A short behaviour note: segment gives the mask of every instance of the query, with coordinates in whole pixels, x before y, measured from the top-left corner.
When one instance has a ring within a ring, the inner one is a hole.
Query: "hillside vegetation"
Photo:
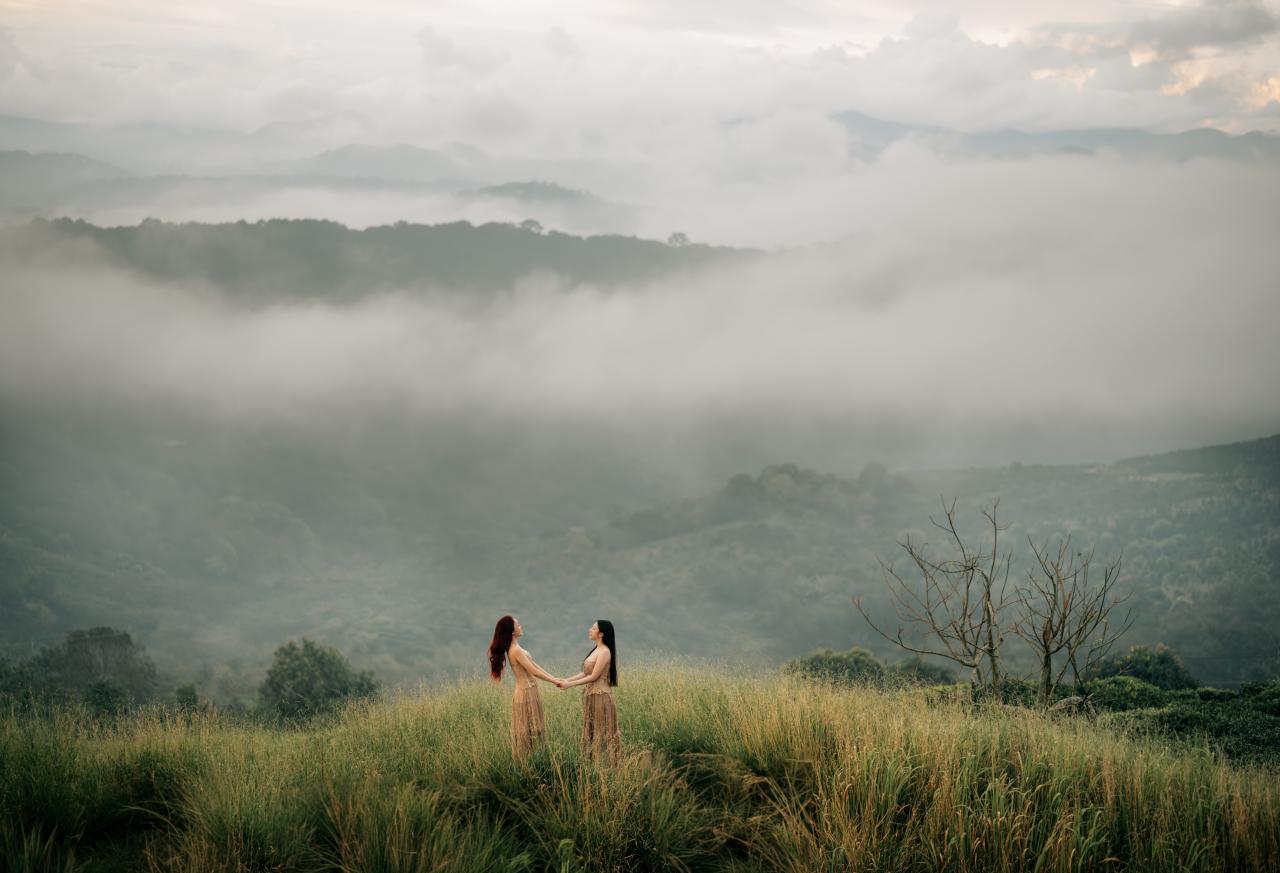
[[[590,620],[609,616],[624,630],[628,650],[707,656],[718,652],[730,627],[742,660],[772,665],[821,647],[869,646],[882,658],[900,657],[856,615],[849,598],[862,593],[872,615],[890,624],[877,558],[896,559],[896,540],[910,531],[928,537],[941,494],[957,496],[963,521],[996,498],[1025,568],[1026,539],[1065,535],[1109,558],[1123,554],[1122,581],[1138,621],[1121,644],[1170,644],[1202,682],[1221,687],[1280,675],[1274,632],[1280,621],[1273,580],[1280,578],[1280,438],[1098,466],[1044,466],[894,475],[870,464],[861,477],[844,478],[784,465],[737,477],[700,497],[663,501],[674,487],[641,469],[584,451],[554,455],[490,435],[434,436],[429,444],[391,429],[342,444],[283,430],[210,434],[178,422],[49,416],[38,410],[0,423],[5,463],[0,469],[0,624],[10,657],[22,656],[76,628],[109,625],[129,629],[167,671],[170,686],[190,682],[215,699],[251,698],[275,644],[303,634],[337,646],[386,682],[410,681],[476,668],[495,615],[515,610],[529,629],[534,652],[553,665],[573,664]],[[1022,647],[1008,644],[1011,668],[1021,670]]]
[[[242,304],[261,305],[287,299],[349,300],[381,291],[421,288],[461,291],[501,291],[528,277],[555,277],[564,283],[635,284],[693,269],[741,261],[755,253],[738,249],[703,245],[669,246],[657,241],[620,236],[575,236],[555,231],[540,233],[510,224],[491,223],[477,226],[465,221],[434,225],[399,224],[355,230],[333,221],[272,219],[267,221],[209,224],[145,221],[136,226],[100,227],[77,219],[38,220],[0,230],[0,258],[17,263],[66,266],[76,264],[121,267],[158,281],[213,284]]]
[[[545,690],[550,745],[527,761],[513,761],[508,748],[509,688],[482,684],[418,692],[350,709],[339,718],[297,730],[268,729],[210,714],[141,713],[104,727],[64,713],[52,720],[0,719],[0,834],[7,869],[15,871],[149,869],[318,871],[325,870],[445,871],[816,870],[872,869],[933,871],[1114,870],[1259,871],[1280,869],[1280,789],[1273,772],[1227,767],[1204,750],[1121,736],[1083,721],[1056,721],[1023,709],[971,708],[934,699],[928,691],[842,690],[779,678],[736,677],[702,670],[625,669],[618,691],[626,761],[615,771],[600,771],[577,756],[578,695]]]

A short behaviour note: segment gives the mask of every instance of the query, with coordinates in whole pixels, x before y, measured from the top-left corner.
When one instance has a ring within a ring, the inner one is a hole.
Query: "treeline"
[[[0,706],[22,714],[48,713],[63,708],[78,708],[95,717],[115,717],[141,705],[169,706],[188,713],[211,706],[209,700],[202,700],[193,682],[165,689],[158,678],[156,666],[143,647],[126,631],[104,626],[70,632],[62,643],[43,647],[29,658],[12,660],[0,656]],[[334,711],[348,701],[371,697],[382,687],[371,670],[356,670],[338,649],[305,638],[300,641],[290,640],[275,650],[253,707],[236,701],[222,710],[249,716],[257,720],[291,724]]]
[[[0,258],[13,263],[115,265],[163,282],[210,283],[255,303],[295,299],[349,300],[387,289],[443,289],[478,292],[506,290],[528,276],[553,276],[569,284],[636,285],[678,272],[740,261],[755,255],[749,251],[698,244],[669,245],[657,241],[613,235],[581,237],[554,231],[543,232],[537,222],[472,224],[465,221],[434,225],[401,223],[358,230],[328,220],[275,220],[214,224],[170,223],[149,219],[136,226],[100,227],[80,220],[62,219],[38,220],[0,230]]]

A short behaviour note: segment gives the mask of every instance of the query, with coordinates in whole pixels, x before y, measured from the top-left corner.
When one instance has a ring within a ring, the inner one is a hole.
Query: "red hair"
[[[501,680],[502,674],[507,658],[507,652],[512,643],[514,635],[515,619],[509,615],[504,615],[498,621],[488,651],[491,678],[496,682]]]

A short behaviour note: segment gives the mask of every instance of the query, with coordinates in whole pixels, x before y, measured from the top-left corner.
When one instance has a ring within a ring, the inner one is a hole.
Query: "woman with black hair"
[[[617,654],[613,624],[607,620],[599,620],[588,630],[588,637],[596,644],[585,660],[582,673],[556,683],[562,689],[579,685],[583,686],[583,731],[581,744],[583,756],[601,758],[612,764],[617,762],[621,749],[621,743],[616,708],[612,689],[617,683]]]
[[[509,661],[515,684],[511,729],[512,754],[523,756],[541,744],[545,731],[545,725],[536,679],[558,684],[559,680],[541,668],[518,642],[523,630],[518,620],[508,614],[498,620],[488,652],[491,678],[496,682],[501,681],[504,664]]]

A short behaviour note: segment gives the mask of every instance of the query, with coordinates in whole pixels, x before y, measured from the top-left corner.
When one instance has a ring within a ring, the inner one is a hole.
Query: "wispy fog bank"
[[[676,221],[693,236],[746,243],[831,239],[829,244],[789,250],[748,268],[721,268],[654,284],[599,288],[534,277],[484,303],[456,294],[388,293],[343,306],[315,303],[248,310],[210,289],[157,284],[108,268],[7,269],[0,340],[0,388],[7,403],[80,404],[91,397],[203,415],[232,425],[284,419],[315,427],[360,416],[415,423],[450,420],[584,432],[596,428],[684,456],[726,453],[737,463],[795,458],[811,466],[854,469],[874,457],[902,466],[1108,459],[1129,454],[1257,436],[1280,429],[1277,398],[1280,253],[1273,244],[1280,217],[1280,170],[1210,162],[1139,167],[1065,157],[1013,162],[949,163],[903,149],[872,171],[807,187],[739,188],[683,198]]]

